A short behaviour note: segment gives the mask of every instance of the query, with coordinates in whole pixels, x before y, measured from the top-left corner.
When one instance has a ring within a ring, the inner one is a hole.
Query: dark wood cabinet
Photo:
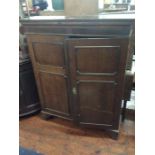
[[[131,29],[134,22],[134,18],[116,19],[96,19],[95,17],[91,19],[52,19],[52,16],[50,20],[34,19],[23,20],[21,21],[24,27],[25,33],[27,36],[31,59],[32,61],[40,99],[42,106],[42,113],[46,115],[52,115],[72,120],[77,124],[81,126],[92,127],[106,129],[112,133],[116,138],[118,134],[120,112],[121,106],[121,102],[123,91],[124,77],[127,58],[129,41]]]
[[[40,110],[41,108],[39,101],[37,90],[36,86],[33,72],[31,63],[29,62],[31,61],[22,61],[24,62],[20,62],[20,66],[19,66],[20,71],[19,78],[19,115],[20,117],[30,115],[28,114],[32,114]]]

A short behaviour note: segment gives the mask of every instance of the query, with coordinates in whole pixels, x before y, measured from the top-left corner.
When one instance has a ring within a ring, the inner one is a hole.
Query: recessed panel
[[[77,70],[82,73],[114,73],[118,71],[118,65],[120,57],[120,48],[116,46],[112,47],[108,46],[109,47],[103,46],[87,46],[89,47],[82,46],[84,47],[80,46],[82,47],[76,47],[76,60]]]
[[[66,78],[60,75],[51,74],[51,73],[40,72],[39,76],[42,89],[43,96],[44,100],[44,106],[50,109],[66,113],[66,114],[69,113],[68,104],[67,86],[67,83]]]
[[[82,121],[92,123],[100,123],[98,124],[110,123],[112,122],[114,106],[115,104],[115,84],[113,83],[95,82],[81,82],[78,87],[79,101],[80,110],[81,118]]]
[[[63,45],[59,44],[42,43],[33,43],[34,57],[35,55],[36,62],[42,65],[50,65],[59,67],[63,67],[64,65],[64,56]]]

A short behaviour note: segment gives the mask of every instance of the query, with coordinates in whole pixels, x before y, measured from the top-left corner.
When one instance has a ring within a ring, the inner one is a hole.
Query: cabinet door
[[[76,120],[82,125],[104,127],[116,129],[118,128],[119,116],[120,112],[122,92],[124,76],[125,67],[127,54],[127,49],[128,39],[115,39],[105,38],[95,39],[71,39],[67,40],[69,53],[72,89],[74,104],[76,105],[74,110],[76,114]]]
[[[65,117],[70,117],[69,101],[69,97],[68,92],[69,91],[68,84],[68,77],[66,61],[66,56],[64,48],[64,38],[62,37],[56,36],[34,35],[29,35],[28,37],[28,41],[30,50],[30,54],[33,64],[36,79],[39,92],[39,94],[43,110],[43,111],[51,114],[60,116]]]

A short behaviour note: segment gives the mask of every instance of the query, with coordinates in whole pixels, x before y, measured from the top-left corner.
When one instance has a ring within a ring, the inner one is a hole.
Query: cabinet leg
[[[40,117],[45,120],[49,120],[50,119],[55,117],[51,115],[46,113],[41,112]]]
[[[119,131],[117,130],[107,130],[106,132],[112,139],[117,140],[119,135]]]

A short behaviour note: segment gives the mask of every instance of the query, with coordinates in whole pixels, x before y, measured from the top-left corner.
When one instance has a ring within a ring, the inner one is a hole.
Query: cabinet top
[[[23,24],[25,34],[53,34],[57,35],[82,36],[80,35],[89,36],[119,36],[126,37],[130,36],[132,27],[134,26],[134,14],[102,14],[104,15],[90,16],[73,17],[61,16],[38,16],[27,18],[22,19],[19,21]]]
[[[58,22],[71,22],[75,21],[80,22],[96,22],[111,21],[116,22],[114,21],[119,21],[123,22],[128,21],[134,21],[135,17],[135,14],[99,14],[101,15],[88,16],[90,15],[86,16],[35,16],[27,18],[26,18],[19,20],[23,23],[27,23],[42,22],[47,23],[45,22],[50,22],[52,23],[57,21]]]

